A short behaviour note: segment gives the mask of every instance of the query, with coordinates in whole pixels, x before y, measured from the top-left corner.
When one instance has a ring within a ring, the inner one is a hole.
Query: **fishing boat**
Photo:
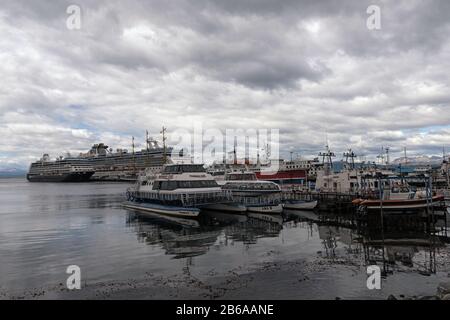
[[[233,203],[222,206],[222,210],[226,211],[237,212],[237,209],[249,212],[271,214],[282,213],[281,196],[281,187],[275,183],[268,181],[258,181],[254,172],[246,171],[241,171],[239,172],[232,172],[226,173],[223,181],[218,181],[219,185],[221,185],[222,189],[232,192]]]
[[[299,200],[285,200],[283,204],[283,208],[285,209],[298,210],[314,210],[319,202],[316,200],[311,201]]]
[[[359,206],[359,210],[370,212],[380,212],[381,208],[386,213],[413,213],[424,212],[428,209],[435,209],[439,212],[445,205],[445,199],[443,195],[427,196],[426,191],[411,191],[407,185],[402,185],[394,184],[391,188],[385,189],[380,199],[355,199],[352,203]]]
[[[208,206],[232,202],[232,198],[231,191],[222,189],[217,183],[211,175],[207,173],[201,164],[169,164],[164,166],[161,172],[155,174],[153,171],[146,170],[138,178],[134,186],[128,189],[126,195],[128,201],[124,203],[124,207],[137,210],[182,217],[197,217],[202,209],[208,208]]]

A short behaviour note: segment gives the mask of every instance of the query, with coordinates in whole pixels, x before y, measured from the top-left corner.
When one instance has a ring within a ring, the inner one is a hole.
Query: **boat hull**
[[[94,172],[79,172],[75,173],[71,173],[59,175],[33,175],[27,174],[27,180],[30,182],[85,182],[89,181]]]
[[[287,202],[283,203],[283,208],[287,209],[296,210],[314,210],[317,205],[317,200],[313,201],[297,201]]]
[[[171,206],[166,206],[157,204],[147,203],[143,203],[127,201],[128,202],[122,203],[123,207],[144,212],[150,212],[160,214],[177,217],[185,217],[194,218],[198,216],[201,210],[197,208],[191,208]]]
[[[255,205],[247,206],[247,211],[250,212],[256,213],[271,214],[278,214],[282,212],[283,210],[283,208],[281,204],[277,204],[279,205]]]
[[[434,196],[431,201],[427,201],[427,199],[421,199],[399,200],[385,200],[381,202],[378,200],[364,200],[359,203],[360,207],[369,211],[370,212],[372,211],[379,212],[382,208],[384,212],[390,213],[395,213],[424,211],[429,207],[439,207],[444,200],[443,196]]]
[[[219,204],[215,204],[209,205],[204,207],[204,209],[216,211],[226,212],[238,214],[244,214],[247,210],[247,208],[243,205],[239,204],[235,204],[217,203]]]

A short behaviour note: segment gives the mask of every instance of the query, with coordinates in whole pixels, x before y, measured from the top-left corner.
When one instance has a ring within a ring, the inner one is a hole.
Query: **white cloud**
[[[375,34],[365,28],[367,1],[326,2],[304,1],[179,1],[175,4],[161,1],[80,1],[83,17],[81,31],[70,31],[65,26],[67,1],[51,2],[6,1],[0,10],[0,72],[2,79],[0,95],[0,165],[13,162],[23,167],[46,151],[55,156],[66,151],[86,151],[92,143],[102,141],[114,148],[130,148],[132,134],[141,144],[147,127],[155,137],[163,124],[171,130],[190,127],[196,121],[202,121],[204,127],[231,128],[280,128],[281,147],[287,153],[291,150],[312,156],[324,147],[326,132],[333,148],[339,154],[351,146],[358,153],[375,157],[382,146],[390,146],[394,156],[406,145],[411,153],[440,153],[442,146],[450,144],[449,74],[450,70],[449,5],[446,1],[381,2],[383,25]]]

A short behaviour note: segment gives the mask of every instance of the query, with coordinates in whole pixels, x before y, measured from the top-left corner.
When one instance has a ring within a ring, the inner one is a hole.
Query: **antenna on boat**
[[[322,157],[322,163],[325,164],[325,163],[325,159],[327,162],[326,162],[328,165],[329,163],[331,167],[333,166],[332,159],[332,157],[335,157],[335,155],[333,151],[332,153],[327,143],[326,148],[326,152],[321,152],[319,153],[319,157]]]
[[[351,148],[347,150],[349,151],[343,154],[344,157],[346,157],[346,163],[349,163],[349,157],[350,159],[351,169],[354,169],[355,167],[355,163],[354,159],[357,157],[355,153],[353,152]]]
[[[163,164],[166,164],[167,157],[166,150],[166,138],[165,134],[167,129],[163,126],[161,131],[160,133],[162,134],[163,146]]]

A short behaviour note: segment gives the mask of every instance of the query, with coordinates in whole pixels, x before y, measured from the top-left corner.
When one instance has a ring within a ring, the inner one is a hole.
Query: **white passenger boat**
[[[318,203],[318,201],[316,200],[312,201],[294,200],[287,200],[283,203],[283,207],[284,209],[301,210],[311,210],[315,209]]]
[[[195,217],[199,215],[201,209],[206,208],[210,205],[215,205],[225,203],[230,203],[232,199],[231,191],[222,189],[213,178],[211,175],[206,173],[203,165],[197,164],[172,164],[164,166],[161,172],[156,174],[152,171],[146,171],[139,176],[134,187],[127,190],[127,202],[123,204],[127,208],[139,210],[145,212],[147,211],[174,216],[185,217]]]
[[[240,172],[231,172],[226,174],[223,181],[218,181],[219,185],[221,185],[223,190],[227,190],[232,192],[233,200],[234,204],[228,204],[222,209],[225,211],[236,211],[236,205],[239,205],[239,208],[245,208],[246,211],[250,212],[272,214],[282,213],[281,196],[281,189],[279,185],[269,181],[258,181],[254,172],[248,172],[242,171]]]

